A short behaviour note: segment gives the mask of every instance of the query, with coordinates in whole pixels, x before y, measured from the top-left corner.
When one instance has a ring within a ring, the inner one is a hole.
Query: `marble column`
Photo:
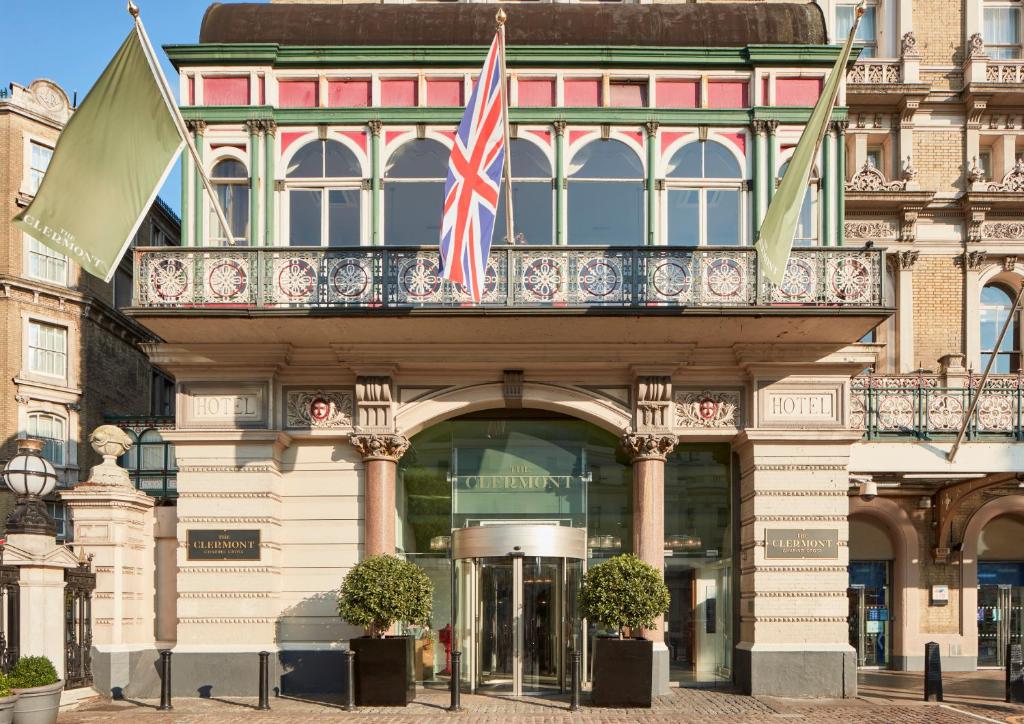
[[[635,555],[652,566],[664,576],[664,482],[666,457],[673,451],[677,441],[676,435],[667,434],[648,434],[626,433],[622,439],[623,446],[633,460],[633,551]],[[654,641],[654,660],[653,693],[660,696],[669,692],[669,667],[668,652],[665,642],[664,617],[658,617],[653,630],[644,632],[645,636]]]
[[[365,469],[363,518],[364,522],[364,557],[382,554],[394,555],[396,548],[395,522],[396,514],[396,501],[395,497],[397,466],[398,461],[409,447],[409,441],[405,436],[397,434],[374,434],[356,433],[350,436],[350,441],[362,457]]]

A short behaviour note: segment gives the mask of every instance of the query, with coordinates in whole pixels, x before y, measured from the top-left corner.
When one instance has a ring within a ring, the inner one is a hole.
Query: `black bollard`
[[[270,652],[262,650],[259,654],[259,700],[257,710],[269,710],[269,660]]]
[[[928,642],[925,646],[925,679],[924,700],[930,702],[943,702],[943,693],[940,650],[938,642]]]
[[[571,685],[572,689],[571,694],[570,711],[576,711],[580,710],[581,683],[581,670],[582,652],[574,650],[571,653]]]
[[[347,687],[346,688],[346,702],[343,708],[347,711],[352,711],[356,709],[355,698],[355,662],[356,652],[351,649],[345,650]]]
[[[460,677],[461,671],[461,652],[456,650],[451,652],[451,672],[450,695],[450,706],[448,711],[457,712],[462,710],[461,703]]]
[[[171,662],[172,650],[164,650],[160,652],[161,660],[161,690],[159,710],[165,711],[173,709],[172,702]]]
[[[1021,644],[1008,644],[1006,651],[1006,703],[1024,703],[1024,655]]]

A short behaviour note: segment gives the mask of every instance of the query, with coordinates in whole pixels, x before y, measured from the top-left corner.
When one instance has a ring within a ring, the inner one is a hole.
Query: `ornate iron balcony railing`
[[[851,397],[851,422],[854,428],[863,429],[867,438],[876,439],[891,436],[910,436],[924,440],[958,433],[973,399],[979,394],[980,375],[967,375],[963,386],[949,386],[944,377],[932,375],[910,375],[894,376],[862,375],[853,379]],[[1024,381],[1019,375],[999,375],[990,377],[967,427],[968,438],[1000,437],[1022,440],[1024,435]]]
[[[803,248],[794,250],[783,285],[775,286],[761,280],[754,248],[691,248],[646,246],[642,247],[497,247],[491,250],[482,307],[509,308],[789,307],[846,307],[875,308],[884,306],[884,250],[851,248]],[[436,247],[275,248],[165,248],[141,248],[135,251],[135,308],[370,309],[451,308],[472,306],[469,296],[458,287],[441,279]]]

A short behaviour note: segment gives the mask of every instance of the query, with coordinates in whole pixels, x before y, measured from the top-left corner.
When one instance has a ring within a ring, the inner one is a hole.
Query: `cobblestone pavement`
[[[447,713],[448,692],[432,690],[418,692],[417,702],[404,709],[365,708],[352,713],[341,710],[340,702],[277,698],[271,699],[271,712],[256,711],[254,698],[176,699],[172,712],[159,712],[154,701],[129,702],[93,701],[60,715],[59,724],[116,721],[160,724],[164,722],[190,722],[212,724],[231,722],[303,722],[325,720],[422,724],[426,722],[475,722],[493,723],[528,722],[532,724],[564,723],[674,722],[700,724],[751,724],[801,722],[884,724],[960,724],[983,721],[1024,724],[1024,706],[1013,707],[997,703],[936,705],[876,698],[869,700],[799,700],[749,697],[718,690],[674,689],[670,695],[658,698],[652,710],[584,708],[580,713],[569,713],[565,697],[511,699],[465,694],[462,701],[465,711],[457,714]]]

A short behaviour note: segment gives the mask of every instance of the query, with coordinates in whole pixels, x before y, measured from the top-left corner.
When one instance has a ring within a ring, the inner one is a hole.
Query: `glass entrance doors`
[[[1007,644],[1015,643],[1019,644],[1024,643],[1024,587],[1003,584],[991,585],[979,585],[978,600],[978,665],[989,667],[1005,667]]]
[[[848,590],[849,608],[849,642],[857,651],[858,667],[887,667],[890,662],[890,624],[891,620],[890,583],[890,561],[851,561],[849,566],[850,586]]]

